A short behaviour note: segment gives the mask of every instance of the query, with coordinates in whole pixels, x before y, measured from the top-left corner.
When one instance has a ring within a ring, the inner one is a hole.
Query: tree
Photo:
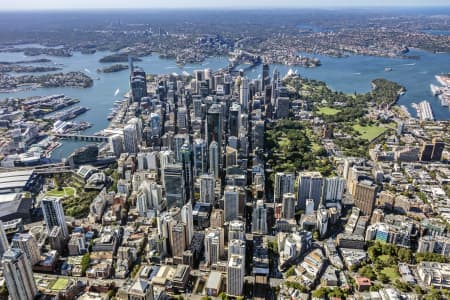
[[[81,262],[81,273],[82,273],[84,277],[84,275],[86,272],[90,264],[90,255],[91,254],[87,253],[83,255]]]
[[[223,300],[228,300],[228,296],[225,292],[221,292],[219,295],[219,298]]]
[[[316,298],[324,298],[332,291],[328,288],[324,287],[317,289],[316,290],[312,292],[312,296]]]

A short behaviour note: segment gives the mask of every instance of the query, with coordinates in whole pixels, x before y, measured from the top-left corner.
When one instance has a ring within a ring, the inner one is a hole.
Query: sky
[[[377,6],[381,7],[422,6],[450,6],[450,0],[348,0],[0,0],[0,10],[23,10],[70,9],[92,9],[145,8],[149,9],[174,8],[270,8],[277,7],[281,8],[292,7],[319,7],[323,8],[330,7],[362,7]]]

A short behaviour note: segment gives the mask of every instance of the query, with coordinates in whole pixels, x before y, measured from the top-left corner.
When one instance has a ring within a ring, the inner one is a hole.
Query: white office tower
[[[243,291],[245,271],[245,266],[244,257],[237,255],[232,255],[229,260],[227,270],[227,294],[231,296],[241,296]]]
[[[214,176],[210,175],[201,175],[200,178],[200,202],[205,203],[209,203],[213,205],[215,204],[215,190],[214,192],[215,186],[215,180]]]
[[[243,111],[248,111],[249,93],[249,81],[246,77],[242,78],[240,88],[240,104],[242,108]]]
[[[237,239],[245,241],[245,222],[244,222],[240,220],[234,220],[229,222],[228,231],[228,239],[229,241]]]
[[[237,219],[239,215],[239,188],[236,186],[226,186],[224,190],[224,215],[225,222],[231,221]]]
[[[147,169],[150,170],[154,171],[158,171],[158,159],[159,159],[157,150],[156,152],[145,153],[146,165]]]
[[[219,147],[217,142],[213,141],[210,145],[209,150],[209,173],[214,175],[216,177],[214,178],[219,178]]]
[[[246,250],[246,245],[245,241],[238,239],[233,239],[235,240],[230,240],[228,244],[228,260],[231,256],[236,255],[238,255],[243,257],[244,258],[245,258]]]
[[[275,174],[274,187],[274,202],[279,203],[281,202],[283,194],[288,193],[294,193],[295,175],[294,173],[288,173],[278,172]]]
[[[224,242],[223,229],[219,228],[207,228],[205,231],[205,238],[204,242],[205,246],[205,261],[210,265],[217,263],[224,253]]]
[[[136,131],[138,144],[140,144],[142,141],[142,137],[143,127],[142,120],[139,118],[136,117],[131,119],[128,122],[128,124],[134,125],[136,127]]]
[[[204,70],[204,78],[205,82],[207,79],[209,83],[209,89],[213,90],[213,83],[212,70],[209,68],[205,69]]]
[[[145,179],[141,184],[138,190],[136,201],[136,205],[140,216],[145,217],[154,217],[157,211],[161,211],[164,207],[164,203],[162,195],[162,187],[155,182],[151,182]]]
[[[40,251],[37,243],[35,239],[31,234],[27,233],[21,233],[23,234],[16,233],[18,234],[15,234],[11,242],[11,248],[19,249],[25,254],[32,266],[39,262],[40,260]]]
[[[252,233],[257,234],[267,234],[268,230],[267,223],[267,210],[266,208],[263,200],[257,200],[256,205],[253,210],[252,223]]]
[[[312,199],[306,199],[305,214],[308,215],[313,215],[314,213],[314,200]]]
[[[282,197],[282,217],[286,219],[293,219],[295,216],[295,209],[297,202],[296,198],[294,193],[284,193]]]
[[[341,177],[333,177],[329,178],[325,178],[324,182],[323,193],[323,202],[326,206],[327,207],[335,206],[342,201],[345,185],[345,179]]]
[[[7,238],[4,228],[3,222],[1,220],[0,222],[0,257],[2,256],[5,251],[9,248],[9,244]]]
[[[117,134],[109,138],[110,148],[112,153],[114,153],[114,156],[118,157],[122,154],[124,150],[123,145],[123,139],[121,135]]]
[[[34,299],[38,291],[33,276],[32,269],[30,263],[23,252],[19,249],[9,249],[4,253],[2,261],[3,273],[6,283],[9,295],[12,300],[30,300]]]
[[[328,224],[328,213],[325,207],[321,205],[317,211],[317,227],[319,231],[320,237],[324,237],[327,232]]]
[[[152,137],[159,137],[161,134],[161,118],[159,114],[155,113],[151,113],[150,116],[150,124]]]
[[[168,166],[174,164],[175,160],[175,156],[174,152],[170,150],[165,150],[167,151],[163,151],[159,152],[160,171],[161,173],[161,181],[164,187],[165,182],[164,181],[164,169]]]
[[[69,236],[69,234],[66,222],[63,208],[62,203],[60,198],[52,197],[44,197],[41,201],[41,205],[44,216],[44,218],[47,228],[48,232],[50,233],[54,226],[58,226],[60,227],[64,239],[67,239]]]
[[[131,153],[133,154],[138,153],[138,143],[139,145],[138,139],[138,135],[136,125],[132,124],[129,124],[124,127],[123,131],[124,141],[125,150],[127,153]]]
[[[186,107],[179,107],[177,111],[177,125],[178,129],[182,131],[187,129],[187,111]]]
[[[207,148],[204,140],[202,139],[196,139],[194,140],[193,149],[193,167],[194,165],[193,171],[194,177],[197,177],[203,174],[207,173]]]
[[[322,175],[318,172],[300,172],[298,179],[298,205],[300,209],[305,209],[306,203],[306,199],[314,199],[314,209],[317,209],[321,201],[322,197],[322,184],[323,180]]]
[[[193,215],[192,206],[191,202],[188,202],[188,203],[184,205],[181,211],[181,217],[182,221],[186,226],[186,245],[189,246],[192,240],[194,232],[193,221]]]

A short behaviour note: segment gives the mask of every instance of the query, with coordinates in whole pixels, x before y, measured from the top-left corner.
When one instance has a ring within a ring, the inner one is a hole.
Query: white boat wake
[[[118,87],[114,94],[114,96],[117,96],[119,94],[120,90]]]
[[[89,69],[85,68],[84,71],[88,73],[92,73],[91,72]]]

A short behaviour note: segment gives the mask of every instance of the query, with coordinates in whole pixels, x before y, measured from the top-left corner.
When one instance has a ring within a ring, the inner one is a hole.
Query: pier
[[[109,137],[97,135],[89,135],[69,134],[56,134],[56,136],[62,139],[64,139],[76,141],[97,142],[107,142],[109,141]]]

